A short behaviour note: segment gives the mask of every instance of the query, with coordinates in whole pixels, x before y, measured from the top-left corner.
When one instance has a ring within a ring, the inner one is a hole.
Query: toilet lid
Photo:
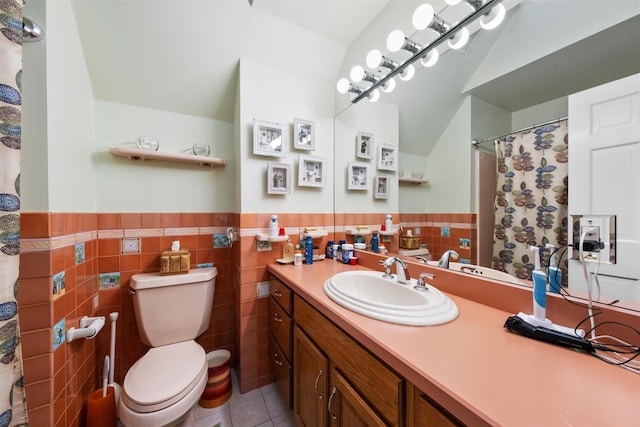
[[[125,377],[122,390],[124,399],[128,407],[138,412],[150,412],[159,410],[171,405],[183,398],[197,383],[207,368],[206,354],[202,347],[194,341],[186,341],[178,343],[152,348],[130,368]]]

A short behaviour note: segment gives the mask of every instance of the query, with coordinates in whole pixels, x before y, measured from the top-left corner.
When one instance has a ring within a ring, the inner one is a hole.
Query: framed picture
[[[304,150],[315,150],[315,123],[311,121],[295,118],[294,119],[293,129],[294,139],[294,148]]]
[[[320,187],[324,187],[326,182],[326,160],[322,158],[303,155],[299,155],[298,172],[298,186]]]
[[[277,157],[286,157],[287,134],[282,124],[254,119],[253,124],[253,154],[258,155]]]
[[[372,155],[374,140],[374,135],[369,133],[358,131],[357,135],[356,144],[356,157],[366,159],[371,159]]]
[[[369,185],[369,164],[360,162],[348,162],[348,190],[367,190]]]
[[[390,183],[391,177],[388,175],[376,175],[374,179],[374,199],[387,199],[389,195]]]
[[[383,170],[396,171],[398,167],[398,147],[384,144],[380,144],[378,147],[378,161],[377,170]]]
[[[291,187],[291,180],[290,165],[286,163],[268,162],[267,175],[267,194],[289,194]]]

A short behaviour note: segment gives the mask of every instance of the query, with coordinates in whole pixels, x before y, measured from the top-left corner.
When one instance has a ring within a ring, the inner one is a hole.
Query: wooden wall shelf
[[[408,178],[399,178],[399,183],[404,183],[416,185],[424,184],[429,182],[429,181],[424,179]]]
[[[226,165],[226,160],[213,157],[176,153],[166,153],[155,151],[126,147],[109,147],[109,152],[113,155],[119,157],[125,157],[131,160],[145,161],[148,160],[157,160],[180,163],[186,163],[200,165],[198,166],[212,168],[218,166],[222,166]]]

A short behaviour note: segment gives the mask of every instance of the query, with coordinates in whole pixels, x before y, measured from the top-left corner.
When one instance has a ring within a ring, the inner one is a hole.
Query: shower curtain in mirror
[[[17,299],[20,245],[19,241],[20,207],[19,190],[20,172],[21,124],[21,106],[22,102],[21,85],[22,63],[22,15],[23,5],[21,0],[0,0],[0,426],[12,426],[27,425],[26,404],[23,383],[23,370],[18,318]]]
[[[530,249],[531,245],[543,248],[549,243],[559,249],[567,246],[568,232],[567,205],[568,201],[568,128],[566,119],[561,121],[507,136],[496,142],[497,166],[497,187],[495,203],[495,222],[492,267],[529,281],[535,264],[534,254]],[[566,287],[567,263],[565,255],[558,265],[563,271],[562,278]],[[557,254],[565,254],[565,249],[560,249]]]

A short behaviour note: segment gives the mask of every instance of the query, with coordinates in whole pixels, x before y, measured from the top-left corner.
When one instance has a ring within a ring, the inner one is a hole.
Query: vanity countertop
[[[323,291],[323,282],[338,272],[365,268],[327,260],[310,266],[270,265],[268,270],[322,313],[403,376],[466,424],[471,425],[483,424],[513,426],[640,426],[640,376],[619,367],[609,365],[588,354],[526,338],[507,331],[502,325],[511,313],[454,295],[448,294],[459,308],[459,317],[452,322],[437,326],[417,327],[398,325],[375,320],[352,312],[332,301]]]

